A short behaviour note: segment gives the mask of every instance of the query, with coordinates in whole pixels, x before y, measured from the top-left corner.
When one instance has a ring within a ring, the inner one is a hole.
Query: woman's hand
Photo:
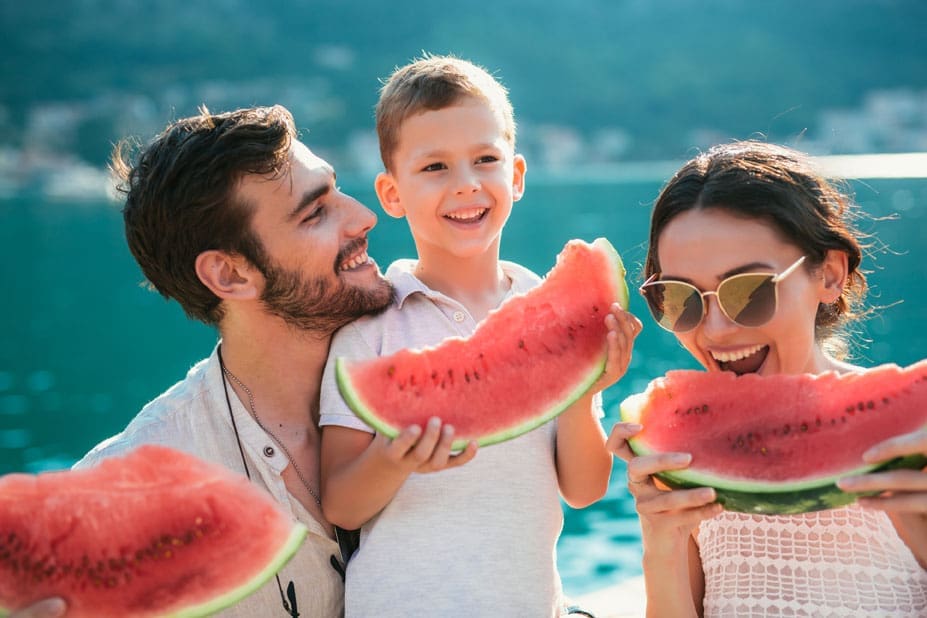
[[[842,490],[850,492],[879,492],[876,496],[860,497],[857,502],[864,507],[882,510],[888,513],[899,535],[909,547],[923,568],[927,569],[927,468],[917,470],[889,470],[840,479],[837,484]],[[921,430],[888,439],[870,448],[862,457],[866,463],[876,463],[911,455],[927,455],[927,430]]]
[[[647,597],[647,616],[701,616],[704,581],[692,533],[699,522],[719,514],[722,509],[712,488],[701,488],[671,491],[652,475],[661,472],[686,468],[692,460],[689,453],[667,453],[635,457],[627,441],[642,430],[641,424],[618,423],[613,428],[607,444],[610,451],[627,462],[628,490],[634,498],[641,525],[643,553],[642,563]]]
[[[877,496],[860,498],[859,503],[867,507],[902,513],[917,513],[927,515],[927,469],[919,470],[892,470],[867,474],[841,479],[837,484],[842,490],[853,492],[882,492]],[[866,463],[877,463],[911,455],[927,455],[927,430],[921,430],[892,438],[876,445],[865,452],[863,458]]]
[[[700,488],[668,491],[666,486],[653,477],[655,473],[671,470],[685,469],[691,461],[691,455],[687,453],[665,453],[635,457],[626,441],[642,430],[641,424],[617,423],[613,428],[607,443],[608,449],[616,456],[627,462],[628,488],[634,499],[641,523],[644,550],[665,555],[673,554],[679,556],[687,549],[689,537],[698,523],[723,511],[721,505],[715,502],[716,494],[713,488]]]

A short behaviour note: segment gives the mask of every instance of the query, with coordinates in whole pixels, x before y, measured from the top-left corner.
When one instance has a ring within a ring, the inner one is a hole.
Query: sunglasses
[[[777,284],[797,269],[806,260],[803,256],[779,274],[763,273],[746,273],[734,275],[721,281],[716,290],[703,292],[689,283],[671,280],[658,280],[659,273],[655,273],[638,289],[644,297],[655,320],[664,329],[676,333],[689,332],[700,324],[707,312],[707,295],[717,296],[718,305],[725,316],[733,322],[744,327],[759,327],[768,322],[775,314],[777,307]]]

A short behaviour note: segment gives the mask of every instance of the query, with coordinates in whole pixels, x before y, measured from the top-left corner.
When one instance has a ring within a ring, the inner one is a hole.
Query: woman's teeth
[[[369,259],[368,254],[364,252],[351,258],[345,262],[340,266],[340,270],[345,271],[353,269],[367,263]]]
[[[738,350],[721,352],[717,351],[711,351],[711,355],[716,361],[724,363],[737,361],[749,357],[763,349],[765,346],[761,345],[758,345]]]

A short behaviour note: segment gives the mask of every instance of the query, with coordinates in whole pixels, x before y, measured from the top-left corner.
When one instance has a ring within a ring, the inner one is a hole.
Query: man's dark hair
[[[128,145],[124,140],[114,150],[111,166],[121,181],[119,189],[126,197],[123,215],[128,246],[150,284],[164,297],[176,299],[189,317],[217,326],[222,317],[221,301],[198,278],[195,267],[197,256],[206,250],[218,250],[241,255],[256,265],[262,262],[263,247],[250,226],[254,206],[235,197],[241,177],[252,174],[274,178],[285,174],[289,164],[290,145],[297,135],[292,115],[282,106],[243,109],[214,115],[204,107],[198,115],[174,121],[149,145],[141,150],[134,164],[127,160]]]

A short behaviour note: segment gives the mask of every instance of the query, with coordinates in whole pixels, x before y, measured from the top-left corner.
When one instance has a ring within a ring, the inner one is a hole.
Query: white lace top
[[[889,518],[882,512],[851,507],[790,516],[764,516],[727,512],[702,523],[697,534],[705,580],[704,612],[706,617],[855,617],[864,616],[927,617],[927,572],[920,567],[912,553],[898,536]]]

